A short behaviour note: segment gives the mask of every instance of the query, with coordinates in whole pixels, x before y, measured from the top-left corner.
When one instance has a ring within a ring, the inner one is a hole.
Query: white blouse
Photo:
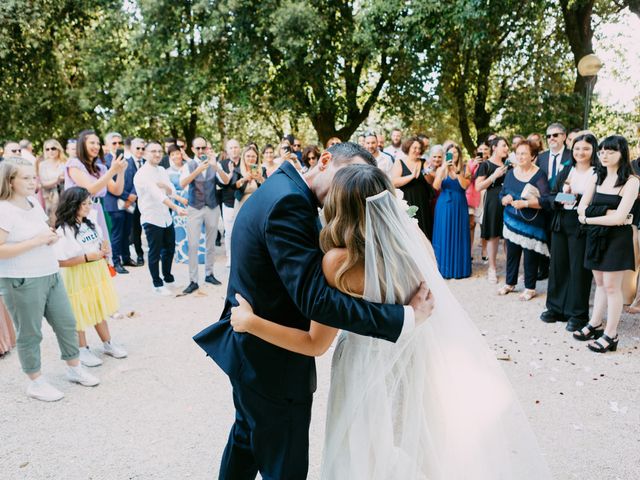
[[[57,229],[59,240],[55,245],[56,256],[57,260],[66,260],[83,255],[100,251],[103,240],[103,235],[99,226],[94,223],[95,229],[90,228],[86,223],[80,224],[78,233],[76,236],[74,229],[68,226],[62,226]]]

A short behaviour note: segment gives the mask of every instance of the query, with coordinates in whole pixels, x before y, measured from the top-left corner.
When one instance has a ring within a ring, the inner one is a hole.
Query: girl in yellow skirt
[[[87,344],[85,330],[90,327],[94,327],[104,346],[104,353],[115,358],[123,358],[128,355],[123,348],[112,341],[106,319],[118,311],[119,303],[106,260],[109,254],[109,244],[96,221],[89,218],[93,212],[91,194],[83,187],[72,187],[61,194],[56,214],[56,223],[57,233],[60,239],[55,245],[61,272],[74,315],[76,319],[80,350],[80,361],[86,366],[92,367],[102,365],[102,360],[92,353]]]

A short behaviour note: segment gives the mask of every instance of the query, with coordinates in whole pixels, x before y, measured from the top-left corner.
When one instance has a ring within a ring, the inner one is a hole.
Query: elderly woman
[[[500,194],[501,202],[504,207],[503,216],[503,234],[507,249],[507,272],[505,285],[497,292],[502,296],[514,291],[516,287],[521,256],[524,254],[525,291],[519,296],[521,300],[527,301],[535,297],[538,265],[540,255],[549,256],[548,241],[544,216],[541,211],[541,199],[549,196],[549,186],[546,174],[534,162],[538,152],[534,143],[526,140],[520,143],[516,150],[516,167],[507,172]]]
[[[49,218],[49,223],[52,227],[55,223],[55,212],[58,204],[59,196],[64,188],[64,171],[67,158],[60,143],[54,139],[50,139],[44,142],[44,157],[36,162],[36,172],[38,177],[44,203],[45,212]]]

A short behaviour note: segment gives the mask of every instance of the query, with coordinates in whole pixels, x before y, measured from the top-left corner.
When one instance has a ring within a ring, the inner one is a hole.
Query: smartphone
[[[257,174],[258,172],[258,165],[256,164],[251,164],[250,166],[250,170],[252,174]]]
[[[207,162],[208,160],[208,156],[205,154],[204,154],[199,157],[202,163],[203,162]]]
[[[445,158],[446,163],[450,165],[453,163],[453,154],[450,150],[450,152],[447,152]]]
[[[510,167],[512,166],[511,162],[509,158],[508,158],[504,160],[504,166],[506,167]]]
[[[117,158],[124,155],[124,149],[117,149],[115,154],[115,158]]]
[[[287,145],[286,145],[282,147],[282,150],[287,153],[291,153],[291,147]]]
[[[558,193],[555,198],[555,202],[562,203],[572,204],[576,202],[577,198],[575,195],[566,193]]]

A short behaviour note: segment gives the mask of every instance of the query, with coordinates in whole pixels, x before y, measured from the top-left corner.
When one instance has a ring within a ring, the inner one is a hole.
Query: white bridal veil
[[[365,299],[376,302],[406,304],[423,278],[433,293],[436,304],[433,315],[406,338],[394,344],[385,341],[343,332],[334,353],[330,397],[322,471],[322,479],[377,480],[545,480],[551,477],[525,415],[507,378],[479,332],[465,311],[450,291],[438,270],[430,245],[395,197],[389,191],[367,199],[366,218]]]

